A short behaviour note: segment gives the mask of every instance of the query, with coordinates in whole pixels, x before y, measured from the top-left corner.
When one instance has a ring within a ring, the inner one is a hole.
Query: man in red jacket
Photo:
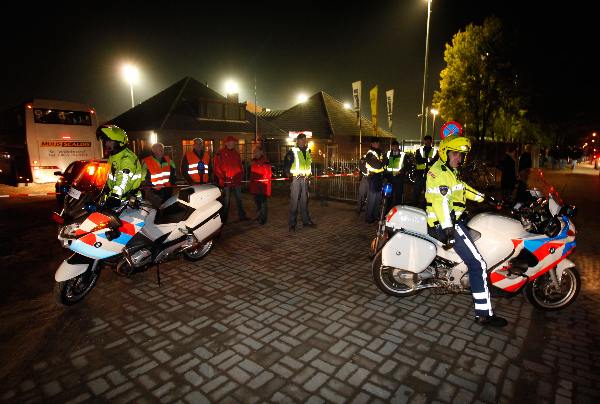
[[[241,194],[241,185],[244,173],[240,155],[235,148],[237,144],[237,139],[232,136],[227,136],[224,142],[225,146],[215,154],[213,166],[215,175],[219,185],[223,191],[223,198],[222,219],[223,223],[227,222],[229,206],[229,201],[232,190],[234,194],[238,211],[239,221],[248,220],[242,205]]]

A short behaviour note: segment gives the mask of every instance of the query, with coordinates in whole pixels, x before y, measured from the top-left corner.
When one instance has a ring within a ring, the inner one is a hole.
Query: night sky
[[[256,75],[258,104],[273,109],[284,109],[294,105],[299,91],[310,95],[322,90],[343,101],[351,101],[351,82],[362,79],[364,115],[369,115],[368,90],[376,84],[380,85],[380,124],[386,128],[384,94],[386,89],[395,88],[394,134],[403,138],[418,133],[423,74],[427,4],[425,0],[379,0],[359,2],[317,1],[236,3],[232,1],[220,1],[217,7],[198,2],[196,6],[173,2],[148,5],[144,2],[84,2],[70,3],[50,2],[47,6],[22,1],[13,14],[17,29],[3,22],[1,40],[4,53],[0,109],[36,97],[88,102],[96,108],[101,119],[109,119],[130,108],[129,85],[121,78],[120,65],[126,61],[135,63],[141,71],[140,83],[133,88],[137,104],[188,75],[224,94],[224,80],[231,77],[239,82],[241,101],[254,99],[253,86]],[[596,58],[599,35],[592,19],[594,15],[582,2],[559,3],[487,0],[471,1],[433,0],[430,28],[429,100],[439,81],[439,73],[443,67],[443,50],[454,34],[470,23],[481,24],[486,16],[495,15],[501,19],[515,47],[514,65],[519,67],[534,103],[534,110],[559,124],[574,123],[592,128],[600,123],[600,107],[597,94],[600,82]],[[525,10],[522,3],[536,3]]]

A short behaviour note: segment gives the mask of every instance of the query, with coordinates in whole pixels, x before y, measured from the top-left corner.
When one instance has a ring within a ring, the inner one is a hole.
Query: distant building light
[[[156,133],[155,132],[151,132],[150,135],[150,142],[152,145],[156,143],[158,143],[158,138]]]
[[[270,108],[266,108],[265,111],[267,112],[271,112],[271,109]]]
[[[71,136],[62,136],[62,139],[71,139]]]

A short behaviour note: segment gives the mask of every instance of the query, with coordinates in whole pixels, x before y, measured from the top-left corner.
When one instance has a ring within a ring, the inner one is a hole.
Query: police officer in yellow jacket
[[[102,125],[97,129],[96,134],[98,140],[103,142],[104,150],[109,156],[108,162],[111,168],[105,187],[104,194],[104,206],[109,209],[114,208],[119,206],[122,200],[128,199],[131,196],[141,197],[140,188],[144,174],[140,161],[134,153],[127,147],[128,141],[128,137],[125,131],[115,125]]]
[[[450,135],[442,141],[439,148],[439,159],[430,169],[427,174],[425,195],[427,203],[426,207],[428,224],[431,234],[445,244],[447,248],[452,248],[463,260],[468,268],[469,281],[474,301],[475,311],[475,320],[478,324],[501,327],[508,323],[505,319],[493,314],[487,282],[487,265],[472,240],[462,216],[467,199],[479,202],[484,201],[484,195],[474,189],[457,178],[457,170],[472,147],[468,138],[457,135]]]
[[[286,176],[291,176],[290,197],[289,232],[296,232],[296,227],[298,210],[300,210],[303,224],[303,227],[316,227],[310,216],[308,207],[309,197],[309,179],[311,175],[311,168],[312,160],[310,150],[307,146],[307,139],[305,133],[300,133],[297,137],[297,146],[289,150],[284,159],[284,172]]]
[[[381,193],[384,177],[385,167],[387,164],[387,159],[380,148],[380,140],[376,137],[372,137],[370,144],[370,148],[365,155],[367,172],[368,172],[369,190],[367,200],[366,223],[374,223],[378,217],[378,211],[381,201]]]

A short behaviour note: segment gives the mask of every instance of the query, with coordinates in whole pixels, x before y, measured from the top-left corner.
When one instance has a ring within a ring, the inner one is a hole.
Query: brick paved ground
[[[600,257],[594,243],[600,227],[597,212],[600,192],[599,177],[560,174],[551,174],[557,183],[565,184],[563,194],[580,204],[578,250],[574,258],[580,268],[585,288],[576,302],[564,311],[550,314],[537,312],[521,297],[494,300],[496,311],[509,319],[509,326],[500,330],[482,329],[472,323],[472,303],[469,296],[435,295],[427,291],[411,298],[399,299],[384,295],[372,283],[367,250],[374,228],[359,221],[350,204],[328,202],[326,207],[314,201],[311,206],[317,229],[301,229],[291,236],[287,231],[285,199],[273,198],[270,202],[270,222],[265,226],[246,222],[229,224],[211,254],[197,264],[179,260],[161,266],[162,287],[156,286],[154,270],[124,280],[105,270],[95,290],[81,304],[66,310],[53,305],[50,293],[30,302],[21,302],[2,314],[3,327],[14,326],[13,351],[5,363],[18,363],[0,378],[0,400],[8,402],[79,402],[92,400],[118,402],[412,402],[599,402],[600,396],[596,386],[600,383],[600,276]]]

